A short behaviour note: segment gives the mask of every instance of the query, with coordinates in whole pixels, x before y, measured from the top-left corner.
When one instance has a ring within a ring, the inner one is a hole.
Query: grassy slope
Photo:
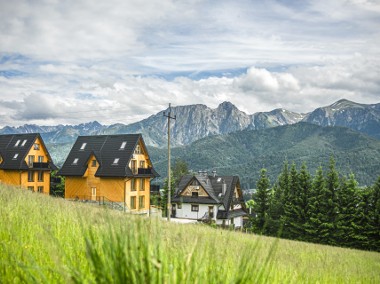
[[[214,229],[200,225],[186,225],[170,224],[154,219],[128,215],[99,208],[52,198],[42,195],[0,185],[0,283],[34,282],[41,283],[234,283],[256,283],[260,282],[281,283],[380,283],[380,253],[375,253],[276,239]]]

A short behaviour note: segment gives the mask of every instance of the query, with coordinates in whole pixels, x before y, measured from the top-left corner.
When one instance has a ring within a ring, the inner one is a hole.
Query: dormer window
[[[77,165],[78,164],[79,158],[75,158],[72,164],[75,165]]]
[[[19,154],[17,153],[13,156],[13,160],[17,159],[17,158]]]
[[[28,140],[23,140],[22,145],[21,143],[21,147],[24,147],[27,141]]]
[[[16,147],[20,144],[21,140],[17,140],[15,144],[15,148]]]
[[[127,142],[125,141],[123,141],[121,145],[119,150],[124,150],[126,146]]]
[[[83,143],[80,149],[80,150],[84,150],[87,144],[88,143]]]
[[[115,158],[112,164],[113,165],[118,165],[119,161],[119,158]]]

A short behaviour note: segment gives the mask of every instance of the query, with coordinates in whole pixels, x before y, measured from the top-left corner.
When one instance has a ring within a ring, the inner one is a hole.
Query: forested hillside
[[[272,180],[280,173],[284,159],[299,165],[305,161],[313,174],[320,165],[327,165],[330,156],[334,156],[339,172],[345,175],[353,172],[360,185],[372,184],[380,173],[379,163],[380,159],[380,141],[346,128],[338,127],[323,127],[306,123],[283,126],[256,131],[240,131],[226,135],[221,135],[205,138],[197,141],[188,146],[172,148],[172,160],[180,159],[188,163],[190,169],[194,171],[216,169],[218,173],[240,175],[243,188],[254,188],[261,168],[266,168]],[[166,177],[167,165],[167,150],[149,147],[149,152],[156,168],[162,177]]]

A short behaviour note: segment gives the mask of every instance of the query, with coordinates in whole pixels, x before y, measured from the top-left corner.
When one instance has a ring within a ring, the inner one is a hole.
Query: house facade
[[[57,169],[54,164],[46,147],[40,135],[35,133],[30,134],[22,134],[0,135],[0,182],[21,187],[29,190],[46,194],[49,194],[50,190],[50,177],[51,171]]]
[[[238,176],[217,176],[216,174],[210,175],[206,173],[201,173],[194,175],[187,175],[182,177],[174,195],[172,203],[172,217],[179,218],[197,220],[209,220],[214,222],[218,225],[241,227],[243,226],[243,218],[246,214],[245,204]]]
[[[82,200],[114,202],[122,206],[126,211],[140,213],[148,213],[150,206],[150,180],[159,175],[154,169],[141,134],[127,134],[119,135],[79,136],[72,148],[66,160],[58,174],[65,177],[65,199],[78,199]]]

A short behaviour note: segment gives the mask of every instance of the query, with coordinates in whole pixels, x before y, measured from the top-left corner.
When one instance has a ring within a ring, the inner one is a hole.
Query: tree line
[[[334,158],[330,158],[329,166],[326,171],[320,166],[312,177],[305,162],[298,170],[294,162],[289,166],[288,160],[284,162],[282,171],[271,187],[266,169],[261,170],[256,190],[252,195],[253,202],[249,202],[247,206],[252,210],[248,226],[250,230],[256,233],[296,240],[361,249],[380,251],[380,176],[372,186],[359,187],[354,175],[344,176],[340,175],[336,168]]]

